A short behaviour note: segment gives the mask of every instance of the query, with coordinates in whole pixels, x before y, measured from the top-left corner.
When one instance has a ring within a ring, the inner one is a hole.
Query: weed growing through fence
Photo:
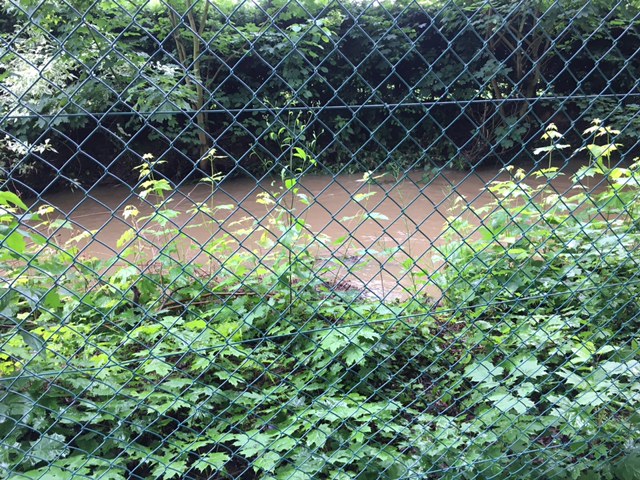
[[[534,155],[546,154],[548,158],[548,170],[551,171],[553,167],[552,164],[552,160],[553,152],[565,149],[570,148],[570,145],[558,143],[564,136],[557,130],[557,126],[553,123],[550,123],[546,128],[544,133],[541,138],[549,142],[546,146],[537,148],[533,150]]]
[[[209,277],[213,276],[216,269],[221,267],[221,261],[232,253],[233,240],[230,233],[221,229],[221,224],[217,216],[218,214],[235,210],[236,206],[232,204],[222,204],[214,205],[210,204],[217,187],[226,177],[215,170],[215,161],[225,156],[216,155],[216,150],[212,148],[199,164],[209,168],[208,174],[200,180],[200,184],[207,184],[210,188],[208,198],[201,202],[195,202],[193,208],[186,209],[191,218],[196,220],[193,225],[186,226],[186,230],[191,230],[197,228],[203,229],[207,234],[207,242],[203,245],[192,241],[192,249],[199,253],[204,253],[209,261],[205,262],[204,267]],[[241,231],[234,232],[242,237]],[[233,225],[238,226],[242,221]]]
[[[350,198],[358,208],[354,214],[342,216],[340,220],[349,233],[331,241],[335,251],[332,255],[333,259],[338,263],[332,284],[337,285],[340,281],[341,270],[345,269],[350,274],[356,273],[364,268],[373,260],[378,260],[379,252],[372,248],[358,248],[362,246],[351,233],[367,222],[377,222],[390,220],[384,214],[370,210],[370,202],[378,193],[371,188],[387,174],[374,175],[372,171],[368,171],[363,174],[362,178],[356,181],[363,185]],[[383,287],[382,294],[384,298],[384,285],[381,268],[380,274],[381,286]]]
[[[493,439],[486,448],[492,449],[503,440],[512,438],[497,451],[523,452],[531,448],[530,440],[510,434],[513,430],[530,432],[539,444],[569,452],[575,467],[564,466],[551,448],[532,456],[518,455],[511,466],[521,468],[520,476],[544,464],[546,473],[532,478],[569,478],[577,472],[588,477],[628,479],[638,462],[636,413],[639,402],[635,373],[640,355],[636,335],[640,313],[636,299],[639,293],[637,273],[638,251],[638,199],[640,173],[638,161],[628,169],[602,163],[607,153],[615,150],[609,138],[604,145],[588,144],[587,149],[593,154],[592,163],[579,171],[574,178],[579,193],[558,195],[548,182],[530,186],[523,171],[508,169],[514,178],[488,186],[496,198],[489,205],[471,210],[480,219],[480,240],[469,240],[476,227],[458,217],[451,220],[444,252],[445,268],[436,278],[444,294],[445,306],[467,325],[461,336],[468,352],[463,377],[475,386],[473,393],[462,401],[461,409],[483,413],[476,418],[491,429]],[[608,183],[603,191],[591,192],[578,185],[584,173],[605,175]],[[552,178],[559,173],[552,167],[536,173],[536,177]],[[614,468],[609,461],[614,455],[611,440],[623,460]],[[487,467],[485,474],[503,475],[503,465]],[[461,398],[464,383],[446,393]],[[556,151],[557,144],[543,151]]]

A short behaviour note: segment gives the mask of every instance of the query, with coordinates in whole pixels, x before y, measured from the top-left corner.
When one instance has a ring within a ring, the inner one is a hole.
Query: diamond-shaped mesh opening
[[[634,478],[640,468],[638,304],[640,73],[640,7],[637,2],[379,1],[242,0],[74,1],[8,0],[0,8],[0,450],[1,478],[328,479],[488,479]]]

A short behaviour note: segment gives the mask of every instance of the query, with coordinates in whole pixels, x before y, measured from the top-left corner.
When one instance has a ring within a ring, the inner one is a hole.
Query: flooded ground
[[[363,175],[307,176],[300,185],[300,193],[307,194],[310,204],[295,203],[296,212],[305,222],[318,240],[314,248],[319,261],[334,261],[339,267],[334,270],[334,282],[359,286],[371,295],[390,298],[406,296],[412,291],[412,273],[421,272],[427,278],[440,267],[435,259],[444,241],[442,233],[456,201],[462,201],[462,205],[482,206],[493,197],[485,186],[492,181],[509,177],[495,168],[473,172],[443,171],[431,179],[422,179],[419,173],[397,181],[385,177],[372,184],[361,181]],[[278,191],[279,182],[264,181],[259,183],[254,180],[244,178],[225,181],[214,188],[204,183],[182,187],[170,194],[168,207],[181,213],[168,224],[168,232],[156,239],[158,244],[171,240],[181,230],[189,236],[180,240],[185,258],[202,255],[202,246],[226,233],[237,239],[237,248],[255,252],[258,260],[268,253],[259,246],[259,225],[272,232],[273,226],[269,224],[270,208],[259,201],[260,194]],[[126,186],[100,186],[90,190],[87,196],[82,191],[62,192],[48,196],[42,200],[53,206],[73,223],[76,228],[94,232],[90,240],[83,242],[81,256],[107,258],[120,254],[118,240],[132,224],[132,217],[125,219],[123,212],[128,205],[136,206],[142,216],[152,211],[151,204],[158,200],[149,197],[145,203]],[[569,175],[554,180],[553,186],[559,194],[572,188]],[[194,206],[204,203],[217,211],[210,217],[194,213]],[[438,289],[429,284],[420,286],[422,290],[432,296],[438,296]],[[61,242],[70,236],[70,232],[60,231],[55,234]],[[401,265],[409,258],[413,259],[411,267]]]

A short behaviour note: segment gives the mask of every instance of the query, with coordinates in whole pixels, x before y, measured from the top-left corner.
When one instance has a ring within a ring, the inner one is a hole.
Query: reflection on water
[[[357,175],[325,176],[308,176],[300,183],[300,190],[308,196],[311,204],[296,203],[297,214],[304,218],[317,241],[313,246],[319,262],[334,265],[331,281],[335,284],[356,286],[370,295],[391,298],[410,295],[412,274],[422,274],[425,279],[439,267],[434,259],[443,243],[442,232],[455,201],[479,207],[492,198],[485,185],[498,178],[506,179],[506,175],[493,168],[472,172],[444,171],[426,183],[417,175],[410,175],[398,182],[383,178],[375,184],[366,184]],[[168,208],[182,212],[173,222],[172,231],[158,241],[168,241],[180,229],[189,236],[182,241],[185,251],[197,252],[201,246],[227,232],[238,239],[238,248],[257,252],[260,259],[267,253],[258,247],[258,232],[241,235],[236,233],[241,229],[254,226],[256,222],[271,231],[273,227],[268,224],[268,207],[257,201],[259,193],[278,191],[278,185],[246,179],[236,179],[223,182],[212,191],[209,184],[188,185],[172,192]],[[81,256],[107,258],[118,254],[117,240],[131,225],[131,218],[125,220],[122,213],[126,205],[135,205],[143,216],[151,212],[151,204],[136,197],[127,186],[102,186],[91,189],[88,196],[79,191],[58,193],[45,197],[44,202],[54,206],[78,228],[96,232],[83,246]],[[194,207],[203,202],[212,208],[219,207],[211,218],[193,214]],[[568,175],[554,180],[553,186],[558,193],[565,193],[572,187]],[[435,296],[440,292],[432,285],[422,285],[422,292]],[[70,234],[59,230],[55,235],[61,241]]]

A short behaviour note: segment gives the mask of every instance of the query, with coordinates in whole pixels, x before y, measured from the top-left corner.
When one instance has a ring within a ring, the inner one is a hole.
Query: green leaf
[[[493,380],[495,376],[500,376],[504,373],[504,368],[495,366],[489,361],[483,361],[469,364],[465,370],[464,376],[472,381],[479,383]]]
[[[520,414],[524,414],[529,409],[535,406],[534,402],[526,398],[518,398],[506,392],[496,392],[488,397],[488,400],[492,402],[495,408],[505,413],[512,409]]]
[[[520,377],[524,375],[527,378],[535,378],[547,375],[547,368],[539,363],[537,359],[528,354],[526,354],[507,361],[507,368],[512,376],[516,378]]]
[[[341,331],[337,330],[332,330],[326,333],[326,334],[319,344],[320,348],[330,352],[335,353],[343,348],[349,344],[349,340]]]
[[[593,177],[597,174],[603,173],[602,170],[599,166],[584,166],[579,168],[575,175],[576,180],[579,181],[586,177]]]
[[[136,237],[137,233],[137,232],[134,228],[130,228],[123,232],[121,236],[117,239],[116,245],[118,248],[122,248],[125,244],[127,244]]]
[[[308,156],[305,150],[299,147],[294,147],[294,151],[293,156],[300,159],[304,161],[306,161],[306,160]]]
[[[47,479],[64,480],[77,478],[74,472],[68,470],[68,469],[55,466],[46,466],[35,470],[30,470],[26,472],[10,476],[7,480],[20,480],[29,479],[38,480]]]
[[[203,456],[194,464],[193,468],[201,472],[202,472],[208,469],[215,471],[222,469],[226,463],[230,460],[230,456],[225,453],[210,453]]]
[[[584,406],[597,406],[601,405],[606,402],[610,401],[610,398],[605,393],[601,392],[596,392],[592,390],[589,390],[578,395],[575,400],[577,404]]]
[[[93,477],[102,480],[125,480],[127,477],[122,473],[123,468],[118,468],[116,465],[111,467],[101,468],[94,470]]]
[[[11,206],[19,207],[24,210],[28,210],[28,208],[24,202],[15,194],[11,192],[4,191],[0,191],[0,205]]]
[[[146,364],[143,369],[144,373],[149,374],[156,374],[162,377],[167,375],[174,370],[174,366],[166,362],[157,359],[153,359]]]
[[[615,463],[616,480],[640,480],[640,448],[636,447],[628,452]]]
[[[299,193],[301,194],[297,194],[297,196],[300,202],[305,205],[310,205],[310,201],[307,195],[303,193]]]
[[[19,333],[22,338],[27,345],[34,351],[36,355],[44,355],[45,353],[44,346],[45,342],[40,336],[32,332],[26,330],[22,328],[19,328]]]
[[[281,455],[277,453],[272,451],[268,451],[256,459],[252,463],[254,470],[261,470],[271,472],[275,469],[275,467],[282,459]]]
[[[5,246],[9,248],[13,253],[20,254],[24,253],[26,249],[26,243],[22,234],[21,235],[18,231],[14,231],[5,238],[3,242]]]
[[[234,443],[235,446],[239,447],[239,451],[244,455],[248,457],[252,457],[261,454],[266,451],[273,440],[271,436],[254,430],[250,430],[245,434],[239,434],[235,435],[236,440]]]
[[[60,296],[59,292],[56,290],[52,290],[47,293],[44,299],[44,305],[48,308],[61,308],[63,305]]]
[[[587,148],[595,160],[598,161],[603,157],[609,157],[614,150],[618,149],[612,144],[606,145],[588,144]]]
[[[306,436],[306,445],[310,447],[314,447],[318,449],[323,447],[326,442],[328,437],[325,432],[318,428],[313,428]]]
[[[31,448],[27,455],[30,457],[33,463],[50,462],[67,455],[69,451],[66,438],[60,434],[55,433],[48,435],[44,435],[37,440],[31,443]]]
[[[154,459],[157,463],[156,467],[153,471],[153,477],[162,479],[163,480],[170,480],[181,476],[187,469],[187,463],[183,460],[171,460],[166,458]]]
[[[608,361],[600,365],[600,368],[608,375],[617,375],[621,374],[628,373],[627,367],[624,363]]]
[[[345,350],[343,357],[345,362],[348,366],[352,366],[358,363],[365,357],[365,353],[363,349],[356,345],[352,345]]]
[[[281,436],[273,441],[269,447],[269,449],[278,452],[287,452],[291,450],[296,446],[298,442],[295,438],[288,436]]]
[[[540,147],[533,150],[533,154],[535,155],[539,155],[544,153],[548,153],[556,150],[570,148],[570,145],[566,144],[556,144],[547,146],[543,147]]]
[[[583,363],[589,360],[593,356],[594,352],[593,345],[589,342],[582,344],[578,344],[577,348],[574,348],[573,353],[573,358],[568,363],[574,365],[574,364]]]
[[[288,190],[290,190],[297,184],[297,180],[294,178],[286,178],[284,181],[285,188]]]

